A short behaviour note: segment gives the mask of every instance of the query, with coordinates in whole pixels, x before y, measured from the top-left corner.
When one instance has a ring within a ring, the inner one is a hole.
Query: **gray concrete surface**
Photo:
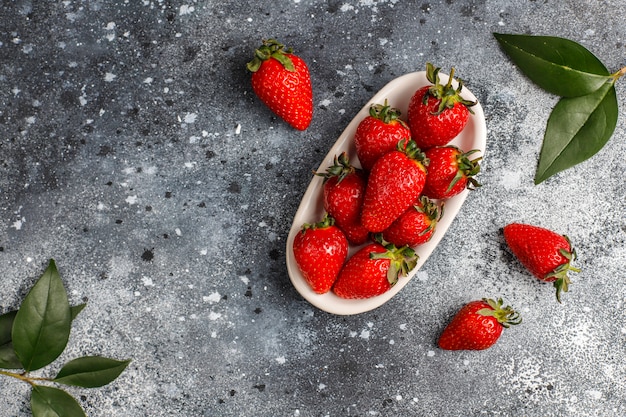
[[[80,355],[95,354],[134,360],[117,381],[101,389],[71,389],[90,416],[621,416],[626,415],[625,215],[626,79],[616,84],[621,116],[613,138],[596,157],[535,187],[532,182],[547,116],[557,99],[531,85],[502,54],[492,36],[492,31],[562,36],[584,44],[614,72],[626,64],[626,10],[619,1],[307,1],[15,1],[0,5],[0,266],[0,313],[15,308],[51,258],[55,258],[73,304],[87,299],[89,305],[74,323],[71,340],[60,362]],[[481,102],[487,116],[488,142],[480,181],[485,185],[470,196],[439,247],[411,283],[388,304],[363,315],[341,317],[324,313],[305,302],[292,287],[286,273],[284,243],[292,218],[312,173],[351,118],[380,87],[401,74],[424,69],[428,60],[445,69],[453,67]],[[292,47],[310,64],[316,113],[308,131],[298,133],[273,116],[253,95],[245,65],[261,38],[276,37]],[[550,287],[530,277],[506,250],[499,229],[511,221],[534,223],[569,235],[578,250],[581,272],[559,306]],[[437,337],[453,313],[467,300],[501,296],[522,312],[524,323],[505,332],[496,346],[484,352],[446,352],[436,348]],[[0,416],[29,416],[27,384],[4,377],[0,379]]]

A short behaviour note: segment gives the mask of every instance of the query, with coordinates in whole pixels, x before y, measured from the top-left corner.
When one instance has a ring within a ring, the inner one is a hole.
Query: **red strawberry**
[[[484,350],[496,343],[504,328],[521,323],[521,317],[510,306],[502,307],[502,298],[495,301],[488,298],[481,301],[473,301],[465,305],[454,317],[442,333],[438,342],[440,348],[447,350]]]
[[[458,88],[454,89],[451,85],[454,73],[453,67],[447,84],[441,86],[438,74],[441,68],[436,68],[429,62],[427,68],[427,78],[433,85],[420,88],[414,94],[409,103],[407,117],[413,140],[417,143],[420,148],[425,149],[436,146],[442,146],[447,144],[462,131],[468,120],[471,111],[470,107],[477,103],[462,98],[460,94],[463,87],[462,81],[458,80]]]
[[[361,217],[361,224],[371,232],[381,232],[388,228],[400,215],[416,201],[422,192],[426,178],[426,166],[428,162],[424,155],[413,141],[400,141],[396,150],[389,152],[378,159],[371,170],[366,189]]]
[[[314,224],[304,224],[300,232],[295,236],[293,244],[294,257],[301,273],[307,282],[315,292],[321,294],[329,291],[336,279],[347,257],[348,251],[348,241],[339,228],[334,225],[334,219],[326,215],[321,222]]]
[[[362,168],[369,171],[379,157],[390,151],[395,150],[399,141],[405,139],[410,139],[411,133],[406,123],[399,119],[400,114],[399,110],[388,105],[386,99],[384,105],[377,104],[370,107],[369,116],[365,117],[359,124],[355,133],[354,141],[358,158],[361,164]]]
[[[434,233],[438,221],[443,214],[443,204],[439,205],[432,201],[427,196],[422,196],[414,205],[410,207],[383,232],[383,238],[387,241],[399,246],[407,245],[413,247],[428,242]]]
[[[299,130],[304,130],[309,126],[312,119],[313,109],[312,88],[309,70],[305,62],[299,57],[293,54],[291,49],[284,49],[284,45],[273,39],[263,41],[263,45],[255,51],[255,57],[247,64],[247,68],[252,72],[252,87],[257,96],[277,115],[293,127]]]
[[[428,172],[423,193],[431,198],[438,199],[442,199],[449,198],[460,193],[467,188],[472,190],[480,186],[474,176],[478,174],[480,170],[479,161],[483,158],[479,157],[471,160],[468,158],[479,150],[472,150],[465,153],[455,146],[450,145],[448,146],[431,148],[424,152],[429,161]]]
[[[345,152],[334,158],[334,165],[327,168],[326,173],[316,173],[324,178],[324,209],[335,219],[335,223],[344,233],[350,242],[356,245],[360,245],[368,240],[369,232],[360,224],[360,214],[366,186],[366,177],[363,171],[352,166]]]
[[[568,271],[580,272],[580,268],[572,267],[571,262],[576,259],[576,253],[567,237],[556,233],[547,229],[531,225],[513,223],[504,227],[504,238],[511,251],[518,259],[534,276],[543,281],[552,282],[556,290],[556,299],[561,303],[561,292],[568,292],[570,282]]]
[[[413,250],[408,247],[397,248],[392,244],[383,241],[379,238],[377,242],[371,243],[356,252],[346,263],[342,269],[332,290],[338,297],[349,299],[359,299],[368,298],[379,295],[389,290],[397,281],[399,277],[405,276],[416,266],[418,257]]]

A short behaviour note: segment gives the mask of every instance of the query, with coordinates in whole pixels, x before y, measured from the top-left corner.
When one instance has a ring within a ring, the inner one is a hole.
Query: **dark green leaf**
[[[31,410],[34,417],[86,417],[84,411],[75,399],[66,392],[58,388],[35,385],[31,395]]]
[[[54,380],[55,382],[70,385],[78,386],[88,388],[100,387],[109,383],[116,379],[124,370],[130,362],[130,360],[120,361],[108,358],[94,356],[89,357],[84,357],[73,360],[64,365]]]
[[[66,291],[60,278],[54,261],[50,260],[48,268],[30,291],[22,303],[13,322],[12,337],[15,352],[26,371],[39,369],[51,363],[62,353],[66,346],[69,338],[71,323],[71,314]]]
[[[18,369],[22,368],[21,363],[17,357],[13,348],[11,334],[12,325],[17,312],[15,311],[11,311],[0,316],[0,368],[9,369]]]
[[[0,345],[5,344],[12,341],[11,333],[14,320],[17,312],[15,311],[11,311],[0,316]]]
[[[613,83],[606,83],[595,92],[585,96],[573,98],[562,98],[557,104],[553,110],[548,121],[535,179],[536,185],[556,173],[571,167],[589,158],[598,152],[610,138],[616,126],[618,115],[618,107],[615,89]]]
[[[70,309],[71,320],[75,320],[78,315],[87,305],[86,303],[84,303],[74,306],[73,305]]]
[[[493,33],[495,37],[504,51],[520,70],[536,84],[547,91],[562,97],[575,97],[585,95],[597,90],[610,79],[611,75],[601,61],[585,48],[576,42],[559,37],[506,34]]]

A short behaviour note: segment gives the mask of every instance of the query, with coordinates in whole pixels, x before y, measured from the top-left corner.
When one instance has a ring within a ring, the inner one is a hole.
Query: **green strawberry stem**
[[[443,85],[440,83],[439,74],[441,68],[435,67],[428,61],[426,73],[427,79],[434,85],[429,88],[428,93],[424,95],[423,102],[426,105],[430,96],[440,101],[437,112],[432,113],[435,115],[441,114],[444,110],[452,108],[458,103],[467,107],[469,112],[473,114],[471,107],[477,104],[477,102],[464,99],[460,94],[463,88],[463,81],[457,78],[458,86],[455,90],[452,85],[455,69],[452,67],[447,84]]]
[[[370,259],[390,259],[390,265],[387,274],[387,279],[390,285],[392,286],[396,284],[400,276],[406,276],[416,267],[419,256],[408,246],[397,247],[393,244],[385,241],[382,237],[381,233],[374,235],[374,240],[382,245],[387,250],[384,252],[370,252]]]
[[[247,67],[250,72],[257,72],[263,62],[272,58],[273,58],[280,62],[287,71],[294,72],[295,68],[291,59],[288,55],[293,52],[291,48],[285,49],[284,45],[274,39],[270,39],[264,40],[262,46],[255,50],[255,54],[254,59],[247,63]]]
[[[325,173],[321,173],[315,172],[315,176],[316,175],[324,177],[324,182],[333,177],[338,177],[337,183],[341,182],[345,177],[355,172],[356,168],[350,163],[348,156],[346,152],[342,152],[339,156],[334,156],[334,163],[332,166],[328,167]]]
[[[578,273],[582,269],[572,266],[570,263],[576,259],[576,252],[572,247],[571,251],[564,249],[560,249],[559,253],[567,259],[567,262],[559,266],[553,271],[544,277],[545,280],[551,280],[556,277],[553,283],[556,290],[556,298],[559,303],[561,303],[561,292],[569,292],[569,285],[572,283],[567,273],[570,271]],[[564,235],[563,237],[565,238],[571,249],[571,243],[568,237]]]
[[[477,148],[464,153],[461,153],[456,157],[458,169],[456,174],[447,189],[448,192],[455,186],[457,182],[465,177],[468,183],[467,189],[474,190],[482,185],[473,177],[480,172],[480,167],[479,163],[482,157],[476,158],[470,161],[469,156],[479,151]]]
[[[400,119],[401,111],[396,108],[391,107],[388,103],[388,99],[385,99],[384,104],[374,104],[370,107],[369,111],[369,115],[374,118],[382,121],[383,123],[388,124],[393,121],[397,121],[406,126],[405,122]]]
[[[335,223],[335,219],[327,213],[326,213],[321,221],[320,221],[316,223],[304,223],[301,228],[301,233],[305,233],[307,230],[324,229],[328,227],[333,226]]]
[[[422,163],[425,167],[429,165],[429,160],[426,156],[424,152],[420,149],[415,141],[406,138],[400,140],[397,145],[397,150],[406,154],[409,158],[417,161]]]
[[[444,211],[444,203],[442,202],[438,204],[433,201],[428,197],[423,194],[420,198],[421,205],[417,204],[413,206],[418,212],[426,214],[426,215],[431,221],[427,228],[422,231],[419,235],[422,236],[428,233],[435,228],[436,225],[443,215]]]
[[[478,314],[485,316],[494,317],[503,327],[507,328],[512,325],[516,325],[522,322],[521,316],[509,306],[503,307],[503,301],[500,297],[496,302],[496,300],[484,298],[483,301],[488,304],[490,308],[484,308],[477,311]]]

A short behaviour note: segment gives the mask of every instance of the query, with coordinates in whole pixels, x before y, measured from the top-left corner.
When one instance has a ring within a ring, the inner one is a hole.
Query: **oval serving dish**
[[[304,223],[314,223],[320,221],[325,213],[323,206],[323,177],[314,175],[302,199],[293,221],[286,243],[286,260],[288,272],[292,283],[298,292],[310,303],[320,309],[333,314],[342,315],[358,314],[377,308],[391,299],[412,279],[437,246],[459,211],[469,192],[467,189],[455,196],[445,200],[445,210],[430,241],[414,248],[419,257],[417,265],[407,276],[399,278],[398,282],[387,292],[375,297],[364,299],[343,299],[335,295],[332,291],[324,294],[315,293],[302,276],[294,259],[293,248],[294,238]],[[353,139],[357,126],[368,114],[371,104],[382,104],[387,99],[389,104],[402,112],[401,118],[406,121],[406,115],[409,101],[416,90],[431,83],[427,80],[425,70],[403,75],[391,81],[372,97],[366,105],[359,111],[340,136],[323,160],[316,172],[325,172],[327,168],[333,164],[334,157],[346,151],[353,166],[360,167]],[[449,143],[465,151],[478,149],[477,158],[484,155],[486,144],[486,125],[482,107],[479,102],[471,108],[474,114],[470,114],[469,121],[461,133]],[[461,94],[466,100],[477,101],[476,97],[465,86]],[[441,83],[448,83],[448,75],[439,73]],[[351,246],[349,256],[359,248]],[[453,81],[455,88],[457,84]]]

